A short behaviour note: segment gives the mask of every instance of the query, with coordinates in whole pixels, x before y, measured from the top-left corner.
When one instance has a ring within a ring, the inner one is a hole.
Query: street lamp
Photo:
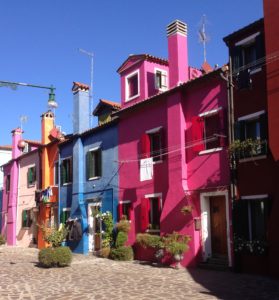
[[[53,109],[58,107],[58,105],[56,101],[55,100],[55,92],[54,94],[55,89],[56,88],[51,85],[50,87],[46,86],[35,85],[26,83],[15,82],[5,81],[1,81],[0,79],[0,87],[9,87],[14,90],[17,89],[17,86],[22,86],[38,88],[46,89],[50,90],[48,102],[48,107]]]

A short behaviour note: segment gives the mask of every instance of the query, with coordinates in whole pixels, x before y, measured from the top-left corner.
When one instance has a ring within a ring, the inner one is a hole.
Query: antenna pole
[[[91,115],[91,114],[93,110],[93,67],[94,59],[93,61],[94,56],[93,52],[89,52],[80,48],[77,50],[82,53],[86,55],[90,58],[90,89],[89,93],[90,105],[90,127],[92,127],[93,119]]]
[[[204,62],[206,62],[206,40],[205,25],[205,15],[203,15],[202,30],[204,38],[203,37],[203,42],[204,58]]]

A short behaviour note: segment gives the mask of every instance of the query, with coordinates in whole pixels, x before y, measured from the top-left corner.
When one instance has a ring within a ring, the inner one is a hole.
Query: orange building
[[[62,136],[59,130],[55,127],[55,123],[54,112],[48,111],[41,116],[41,123],[42,143],[40,155],[41,163],[41,188],[37,195],[39,209],[38,224],[40,225],[44,225],[48,227],[53,227],[57,226],[58,222],[58,173],[58,144]],[[38,234],[38,248],[41,249],[47,246],[47,244],[43,239],[42,229],[39,229]]]

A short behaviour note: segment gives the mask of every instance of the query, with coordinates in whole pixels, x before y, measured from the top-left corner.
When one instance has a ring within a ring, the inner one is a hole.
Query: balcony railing
[[[241,159],[243,159],[255,157],[268,154],[267,153],[268,149],[267,141],[258,139],[254,140],[250,139],[243,140],[245,141],[236,140],[230,145],[229,150],[230,158],[233,160],[238,161]]]

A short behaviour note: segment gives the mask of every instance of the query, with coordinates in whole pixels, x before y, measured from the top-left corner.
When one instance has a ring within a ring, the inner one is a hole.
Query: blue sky
[[[93,91],[94,107],[100,98],[120,101],[120,80],[116,71],[129,54],[147,53],[167,59],[166,25],[177,18],[188,24],[188,36],[189,58],[190,65],[200,67],[203,60],[203,53],[202,46],[198,41],[198,31],[201,18],[204,13],[208,21],[207,30],[211,40],[207,45],[207,54],[208,62],[212,65],[217,64],[221,65],[227,62],[228,52],[221,38],[234,31],[262,17],[262,0],[236,0],[232,1],[214,0],[142,0],[138,1],[124,0],[84,0],[76,1],[70,0],[48,1],[28,0],[30,1],[10,0],[1,2],[0,21],[0,80],[15,81],[48,86],[52,84],[56,87],[56,97],[59,107],[56,111],[56,122],[67,134],[72,132],[72,98],[71,89],[73,80],[90,84],[90,59],[77,51],[79,47],[94,53],[94,86]],[[25,139],[40,140],[40,115],[47,110],[48,90],[21,87],[14,91],[5,87],[0,87],[1,112],[0,126],[0,145],[6,145],[11,143],[11,130],[20,125],[20,115],[28,115],[28,121],[23,124]]]

